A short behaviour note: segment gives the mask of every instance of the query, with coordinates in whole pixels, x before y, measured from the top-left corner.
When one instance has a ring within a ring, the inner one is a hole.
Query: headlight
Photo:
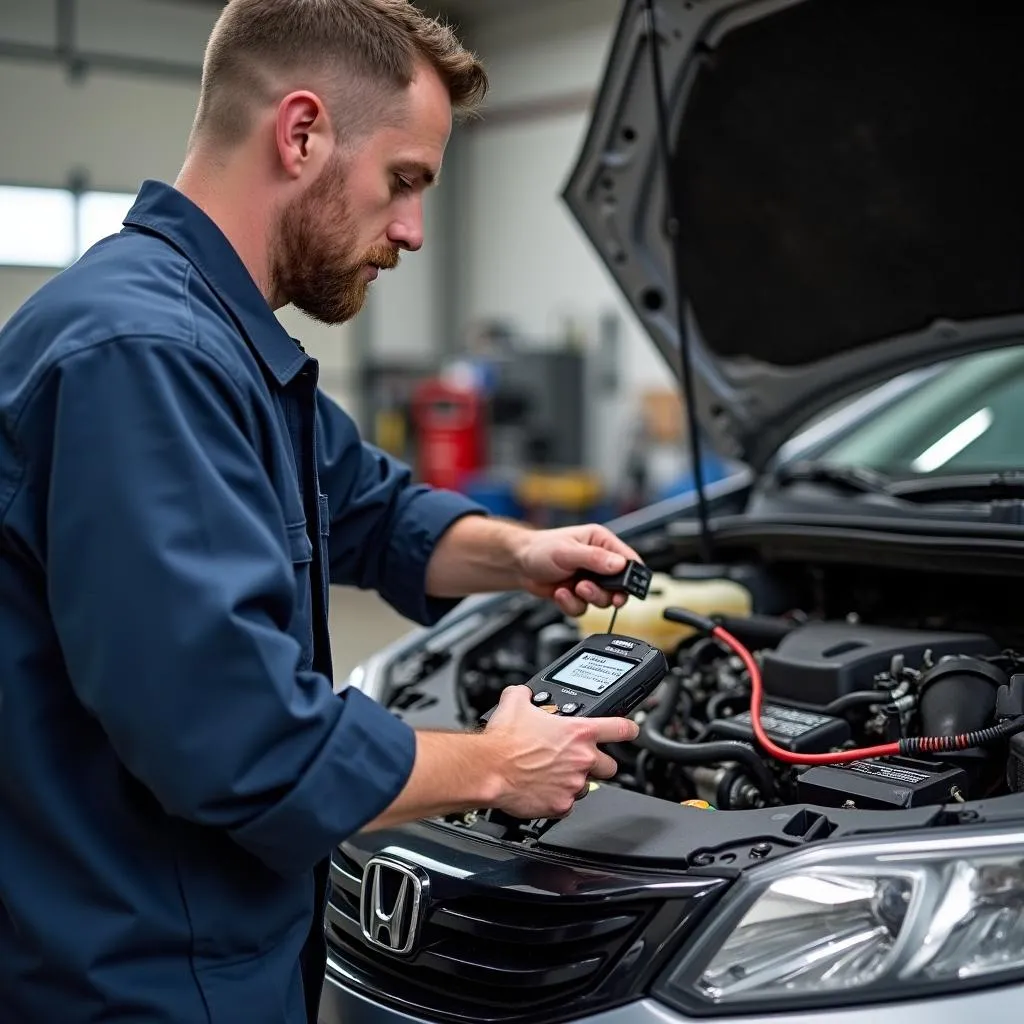
[[[812,1008],[963,990],[969,986],[1002,983],[1024,973],[1024,833],[997,835],[991,833],[923,840],[852,843],[795,853],[749,873],[699,934],[692,937],[683,956],[659,985],[659,997],[687,1011],[706,1013],[716,1007],[731,1013],[780,1006]]]

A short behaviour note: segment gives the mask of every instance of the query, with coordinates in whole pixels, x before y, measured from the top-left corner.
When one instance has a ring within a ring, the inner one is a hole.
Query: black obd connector
[[[635,561],[629,561],[620,573],[600,574],[587,570],[581,570],[576,574],[575,582],[589,581],[611,593],[625,593],[644,601],[649,593],[653,573],[647,566]]]

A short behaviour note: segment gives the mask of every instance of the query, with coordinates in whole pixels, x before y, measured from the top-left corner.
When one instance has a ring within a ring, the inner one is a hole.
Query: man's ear
[[[291,93],[284,97],[278,105],[275,126],[275,139],[278,157],[284,172],[290,179],[296,179],[312,170],[317,170],[333,148],[333,132],[325,106],[322,101],[315,93],[303,90]]]

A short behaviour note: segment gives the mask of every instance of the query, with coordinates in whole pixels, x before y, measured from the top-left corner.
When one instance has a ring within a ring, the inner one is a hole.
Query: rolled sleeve
[[[352,824],[346,824],[346,835],[373,819],[399,795],[412,770],[416,748],[414,731],[362,692],[349,688],[342,693],[343,708],[337,729],[287,795],[249,823],[236,830],[236,838],[265,861],[284,871],[301,871],[323,853],[323,836],[337,833],[340,802],[345,804],[345,814]],[[344,791],[344,802],[339,798],[339,791]]]
[[[283,512],[259,455],[247,401],[234,381],[214,359],[182,341],[134,338],[103,344],[66,358],[57,368],[56,427],[51,465],[47,561],[52,615],[74,688],[82,703],[95,717],[127,770],[148,788],[168,813],[224,831],[282,874],[309,869],[335,845],[383,811],[407,781],[415,752],[415,737],[409,728],[354,689],[336,697],[327,678],[304,668],[302,645],[290,631],[295,627],[298,590]]]
[[[426,593],[427,568],[436,546],[448,529],[463,516],[488,514],[484,507],[462,495],[413,483],[410,467],[361,440],[354,422],[330,399],[322,394],[319,407],[321,438],[321,485],[327,493],[331,514],[329,550],[332,583],[376,590],[398,613],[422,625],[431,625],[460,603],[459,599],[433,598]]]

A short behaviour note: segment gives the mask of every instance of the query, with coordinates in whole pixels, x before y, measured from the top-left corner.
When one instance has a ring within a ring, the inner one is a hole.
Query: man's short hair
[[[448,88],[454,114],[466,117],[477,110],[489,87],[486,72],[477,58],[462,45],[451,28],[419,10],[408,0],[229,0],[213,29],[205,55],[200,99],[192,139],[202,136],[227,147],[243,140],[250,132],[255,111],[294,88],[308,88],[324,98],[338,137],[352,141],[388,121],[398,95],[409,86],[419,62],[431,65]]]

